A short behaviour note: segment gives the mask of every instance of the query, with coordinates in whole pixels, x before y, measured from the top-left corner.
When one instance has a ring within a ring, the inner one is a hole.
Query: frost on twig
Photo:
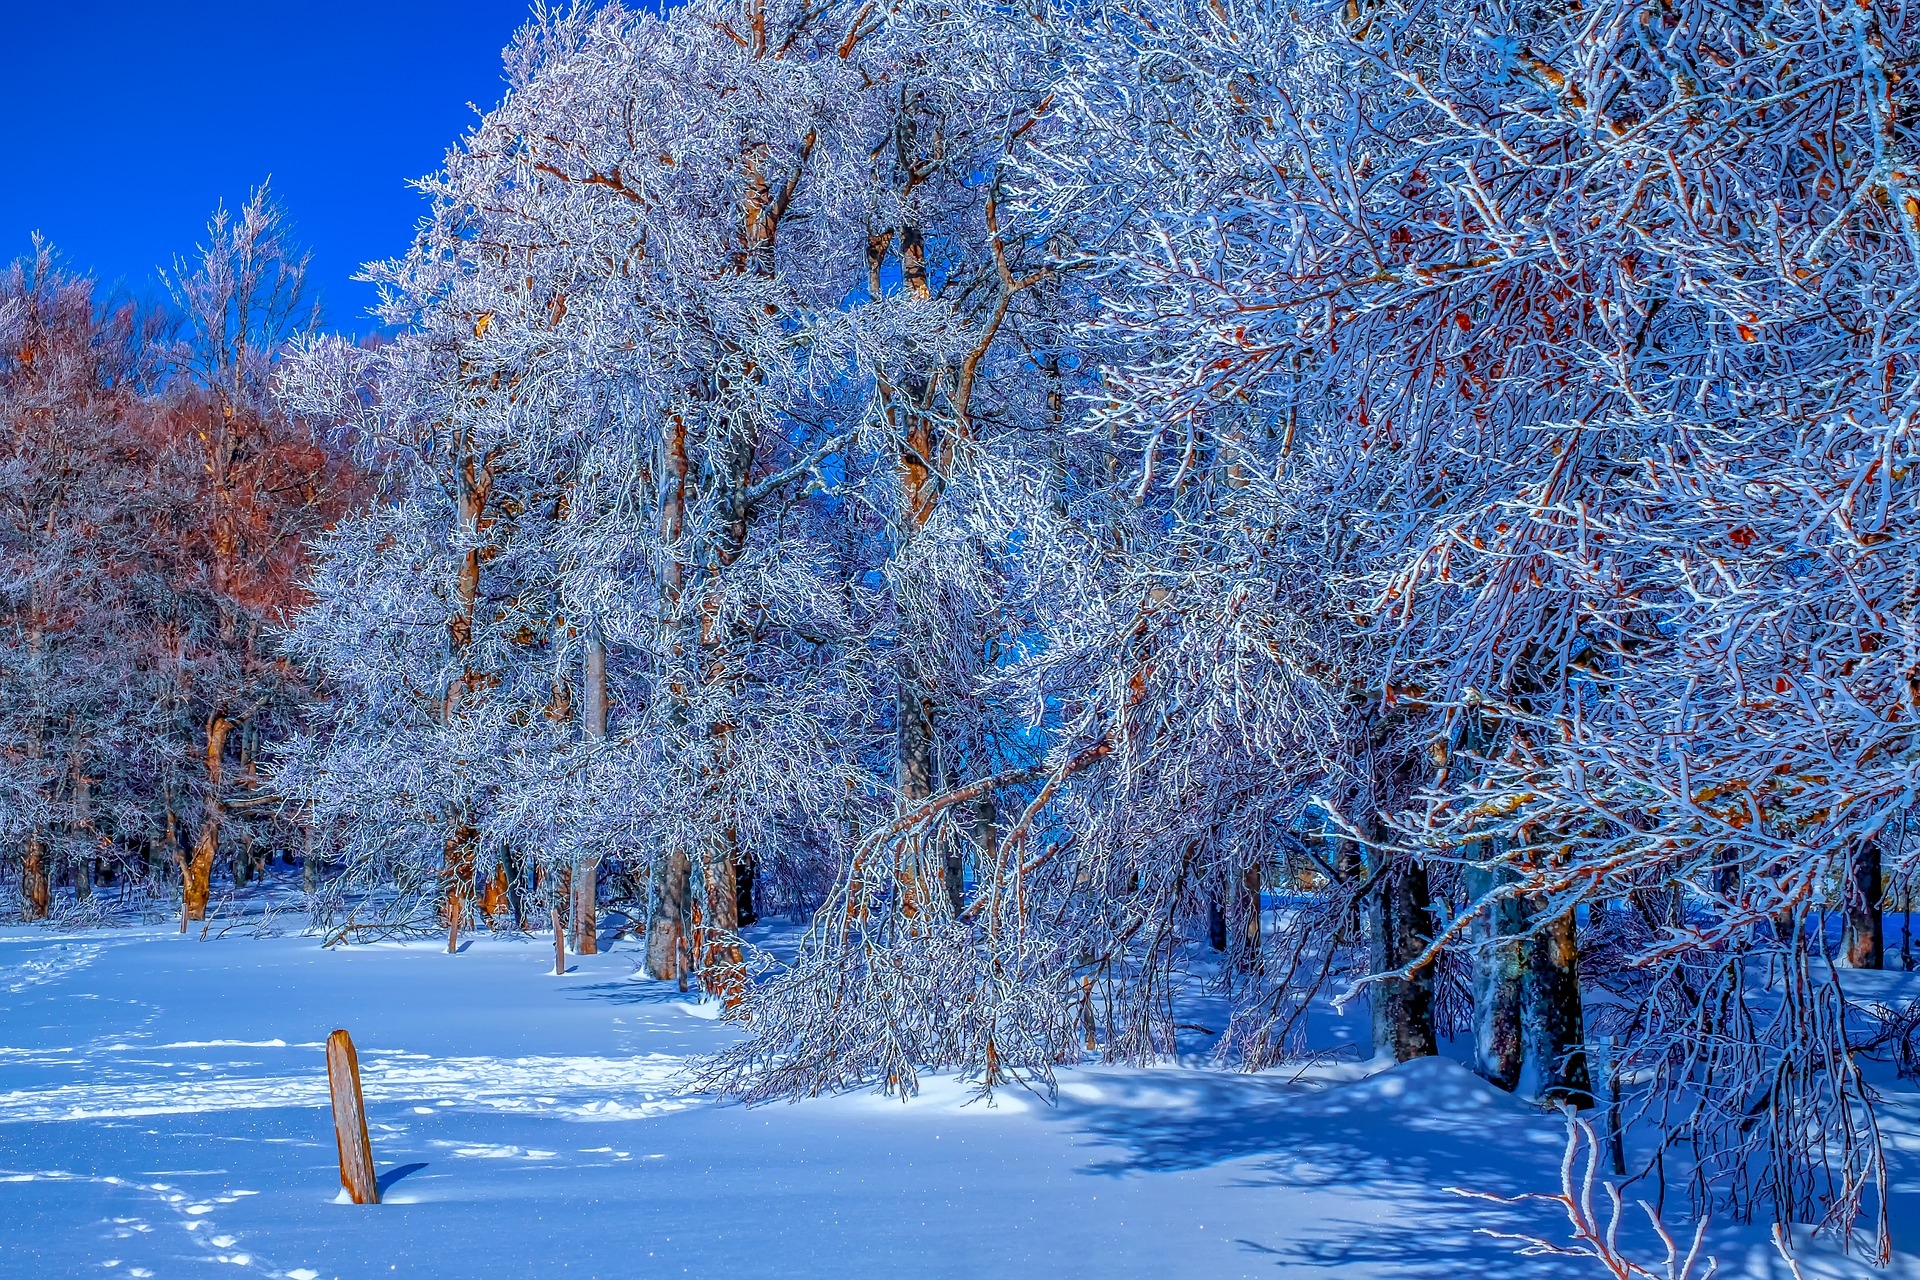
[[[1717,1272],[1718,1260],[1701,1252],[1708,1220],[1700,1217],[1683,1252],[1654,1208],[1644,1201],[1636,1202],[1662,1245],[1665,1256],[1653,1264],[1637,1261],[1622,1248],[1618,1238],[1624,1211],[1619,1189],[1613,1182],[1598,1179],[1601,1145],[1590,1124],[1567,1107],[1567,1139],[1560,1167],[1561,1190],[1557,1193],[1540,1192],[1508,1197],[1457,1188],[1447,1188],[1459,1195],[1506,1204],[1541,1202],[1558,1205],[1567,1218],[1572,1244],[1559,1244],[1531,1235],[1481,1228],[1481,1234],[1516,1243],[1523,1256],[1552,1256],[1590,1259],[1615,1280],[1706,1280]],[[1595,1185],[1598,1180],[1605,1197],[1604,1221],[1595,1204]]]

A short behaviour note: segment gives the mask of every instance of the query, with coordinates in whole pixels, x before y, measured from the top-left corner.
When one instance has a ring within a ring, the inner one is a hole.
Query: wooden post
[[[554,938],[555,964],[554,976],[563,976],[565,972],[565,936],[561,911],[556,906],[552,911],[552,922]]]
[[[370,1147],[357,1056],[347,1030],[337,1028],[329,1037],[326,1051],[328,1075],[338,1149],[341,1184],[355,1204],[379,1204],[380,1196]]]

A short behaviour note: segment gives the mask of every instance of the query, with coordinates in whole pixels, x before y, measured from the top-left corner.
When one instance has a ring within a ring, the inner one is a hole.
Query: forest
[[[1920,988],[1861,976],[1912,967],[1908,909],[1920,850],[1920,556],[1920,6],[1904,0],[1340,0],[686,0],[660,12],[609,3],[537,9],[505,50],[506,90],[419,185],[432,204],[405,255],[364,267],[383,299],[371,339],[319,327],[284,213],[264,186],[168,273],[165,305],[113,301],[39,243],[0,280],[0,913],[50,929],[168,920],[196,932],[248,883],[279,874],[300,927],[329,946],[563,930],[574,953],[635,938],[646,977],[713,1001],[740,1033],[697,1064],[701,1089],[748,1103],[868,1090],[909,1097],[935,1076],[1047,1096],[1070,1067],[1167,1061],[1199,995],[1220,1002],[1207,1059],[1228,1072],[1451,1054],[1498,1090],[1569,1113],[1569,1140],[1672,1215],[1818,1224],[1870,1263],[1895,1257],[1883,1095],[1920,1077]],[[1590,1274],[1691,1276],[1625,1258],[1570,1180],[1563,1205]],[[1329,1009],[1362,1017],[1361,1043],[1331,1047],[1314,1025]]]

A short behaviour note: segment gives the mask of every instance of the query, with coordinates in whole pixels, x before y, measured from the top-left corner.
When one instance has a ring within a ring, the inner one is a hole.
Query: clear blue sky
[[[300,240],[313,251],[313,280],[320,288],[330,328],[366,332],[373,290],[350,280],[359,263],[402,252],[425,205],[405,180],[429,172],[474,118],[467,103],[490,109],[503,93],[500,52],[528,13],[528,0],[306,0],[98,2],[75,0],[0,0],[0,119],[8,124],[8,154],[0,166],[0,262],[28,252],[31,231],[42,230],[72,266],[147,297],[157,291],[152,269],[193,248],[217,199],[233,205],[269,173]]]

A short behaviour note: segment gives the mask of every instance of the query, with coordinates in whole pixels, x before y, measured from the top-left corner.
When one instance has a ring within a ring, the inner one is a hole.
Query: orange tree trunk
[[[50,900],[50,886],[43,844],[38,830],[29,834],[23,868],[22,898],[23,902],[23,919],[30,921],[43,919],[48,915]]]
[[[506,869],[503,863],[496,865],[493,876],[488,880],[482,895],[480,908],[491,928],[508,907],[508,886]]]
[[[211,873],[217,852],[220,826],[223,814],[220,793],[224,747],[232,722],[220,712],[215,712],[207,721],[206,740],[207,796],[205,811],[191,856],[182,864],[184,911],[183,921],[204,920],[210,892]]]
[[[210,893],[210,882],[217,836],[217,824],[204,824],[191,855],[181,863],[184,901],[183,932],[186,921],[199,921],[205,919]]]
[[[442,922],[449,931],[448,951],[456,951],[459,932],[466,922],[467,908],[472,895],[475,872],[475,854],[479,833],[467,823],[460,823],[446,839],[443,869],[443,905]]]
[[[696,944],[702,988],[710,995],[718,997],[729,1011],[743,1003],[746,985],[744,963],[738,940],[737,832],[730,826],[721,838],[712,842],[702,866],[705,912],[696,911]]]

